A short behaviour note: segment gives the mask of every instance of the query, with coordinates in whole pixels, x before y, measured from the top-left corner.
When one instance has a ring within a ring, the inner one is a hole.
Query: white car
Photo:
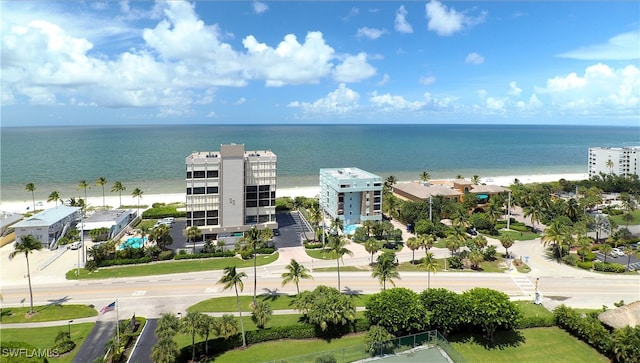
[[[73,242],[69,247],[70,250],[78,250],[80,247],[80,242]]]
[[[623,250],[619,248],[613,248],[611,251],[610,255],[614,257],[620,257],[625,256],[625,254]]]

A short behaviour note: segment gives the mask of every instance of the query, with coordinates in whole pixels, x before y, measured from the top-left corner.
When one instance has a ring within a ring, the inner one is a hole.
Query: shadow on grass
[[[453,334],[447,338],[449,342],[468,344],[476,344],[483,347],[488,350],[502,350],[508,347],[517,347],[526,342],[525,339],[520,331],[509,330],[509,331],[495,331],[493,341],[484,338],[481,333]]]
[[[343,294],[348,295],[352,297],[357,297],[361,295],[363,291],[361,290],[354,290],[347,286],[346,285],[343,289]]]
[[[284,293],[280,293],[277,288],[272,290],[268,288],[263,288],[264,293],[260,295],[259,295],[263,301],[274,301],[278,300],[281,296],[285,296],[288,294]]]

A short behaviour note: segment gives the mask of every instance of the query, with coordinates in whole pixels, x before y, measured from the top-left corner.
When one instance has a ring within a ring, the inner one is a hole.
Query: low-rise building
[[[440,197],[460,202],[464,201],[464,195],[473,194],[480,205],[488,203],[492,196],[509,192],[509,189],[496,185],[487,185],[483,184],[475,185],[471,182],[465,179],[454,179],[452,180],[435,180],[427,182],[419,182],[397,183],[393,185],[392,190],[393,194],[400,198],[405,200],[416,201],[428,200],[429,198]]]
[[[74,227],[76,222],[80,218],[81,212],[81,207],[71,207],[64,205],[60,205],[53,208],[47,209],[13,225],[16,233],[16,240],[19,241],[21,237],[31,235],[41,243],[43,247],[53,249],[57,248],[57,243],[59,238],[63,237],[67,230]]]
[[[109,230],[107,239],[114,239],[135,217],[135,211],[131,210],[117,209],[111,210],[97,210],[86,218],[76,225],[76,229],[83,231],[86,233],[92,230],[102,228],[106,228]]]
[[[632,146],[628,147],[595,147],[589,148],[588,155],[588,173],[590,178],[600,174],[613,174],[622,176],[635,175],[640,175],[640,146]]]
[[[358,224],[365,220],[382,221],[382,192],[383,182],[381,177],[363,170],[351,167],[352,168],[332,168],[320,169],[320,196],[319,201],[321,209],[333,219],[338,218],[342,220],[345,225]]]

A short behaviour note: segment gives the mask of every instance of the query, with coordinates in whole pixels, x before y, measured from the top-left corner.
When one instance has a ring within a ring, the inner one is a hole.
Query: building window
[[[249,186],[246,186],[245,191],[248,192],[256,192],[258,191],[257,186],[253,185]]]
[[[257,207],[257,201],[255,200],[247,200],[245,203],[245,207],[248,208],[253,207]]]
[[[196,195],[200,195],[205,194],[205,187],[195,187],[197,188],[193,188],[193,194]]]
[[[245,224],[253,224],[257,223],[257,216],[253,215],[247,215],[245,218]]]
[[[191,179],[192,177],[192,173],[193,172],[190,171],[186,172],[186,177],[187,179]]]
[[[207,194],[218,194],[218,187],[207,187]]]
[[[218,215],[219,211],[217,210],[210,210],[208,211],[207,212],[207,217],[218,217]]]
[[[193,174],[194,178],[205,178],[205,171],[194,171]]]
[[[259,187],[259,191],[262,192],[268,192],[270,189],[270,185],[260,185]]]
[[[212,226],[218,225],[218,218],[216,218],[206,219],[207,225],[214,225]]]
[[[218,178],[219,172],[218,170],[210,170],[212,171],[207,171],[207,178]]]
[[[193,218],[204,218],[205,216],[205,211],[194,211],[193,214]]]
[[[257,193],[253,192],[251,193],[247,193],[246,195],[246,199],[253,200],[257,199]]]
[[[192,193],[192,188],[186,188],[186,193],[187,195],[191,195]]]
[[[261,207],[270,206],[270,200],[266,199],[268,200],[260,200],[259,202],[259,206]]]

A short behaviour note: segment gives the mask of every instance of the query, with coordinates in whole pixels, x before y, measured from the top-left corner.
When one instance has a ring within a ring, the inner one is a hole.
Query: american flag
[[[111,311],[115,310],[116,306],[116,302],[115,301],[105,306],[100,310],[100,315],[104,314]]]

